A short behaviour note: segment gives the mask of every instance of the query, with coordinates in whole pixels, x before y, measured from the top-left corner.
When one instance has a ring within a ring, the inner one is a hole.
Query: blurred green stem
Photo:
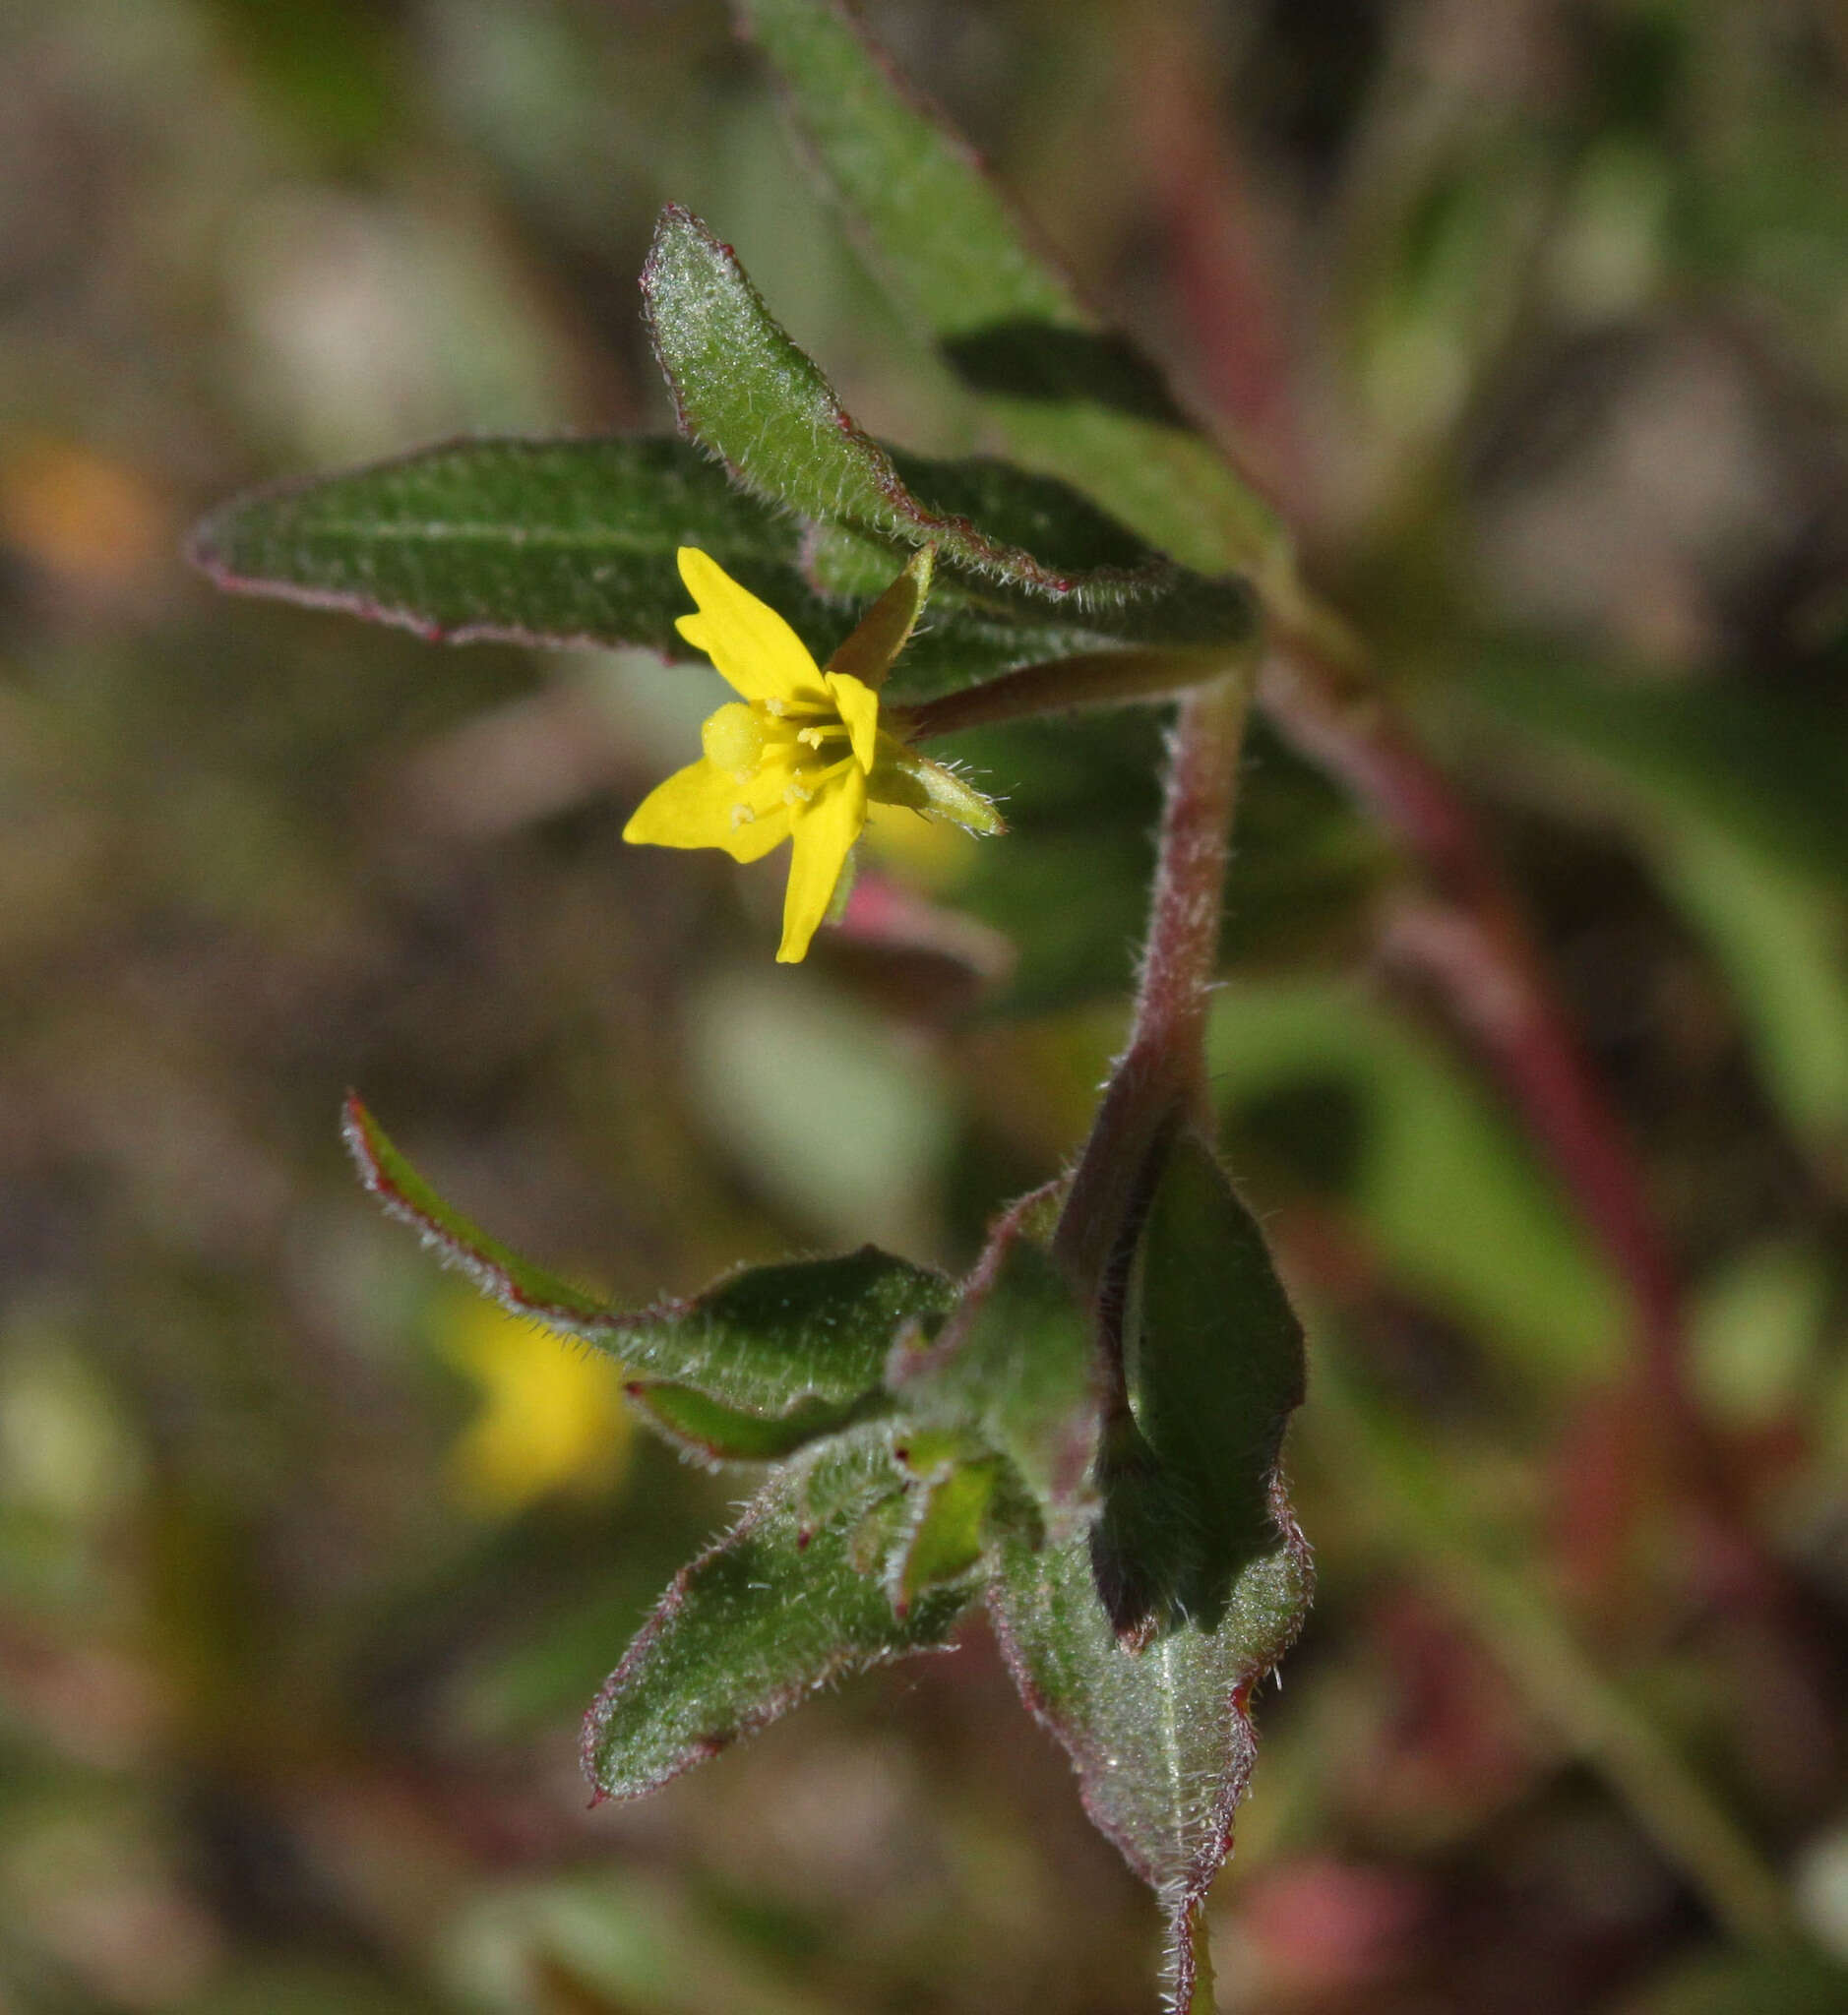
[[[1334,1352],[1324,1352],[1314,1384],[1314,1413],[1319,1431],[1334,1446],[1343,1487],[1372,1520],[1386,1519],[1441,1597],[1467,1622],[1571,1752],[1603,1776],[1661,1853],[1698,1892],[1711,1915],[1733,1937],[1756,1946],[1785,1943],[1794,1935],[1783,1885],[1755,1846],[1651,1721],[1606,1679],[1533,1581],[1500,1564],[1473,1536],[1479,1523],[1426,1446],[1415,1442],[1346,1373]]]

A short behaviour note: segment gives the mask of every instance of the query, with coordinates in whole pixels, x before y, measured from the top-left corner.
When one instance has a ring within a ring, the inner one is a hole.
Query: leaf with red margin
[[[980,1591],[974,1576],[920,1591],[903,1616],[896,1616],[880,1567],[888,1540],[898,1533],[906,1509],[907,1484],[892,1456],[890,1430],[865,1427],[832,1438],[776,1470],[731,1531],[676,1576],[586,1717],[582,1747],[585,1768],[600,1795],[628,1799],[646,1795],[798,1705],[818,1686],[917,1652],[945,1648]]]
[[[343,1111],[342,1132],[363,1184],[391,1215],[409,1225],[448,1264],[464,1273],[479,1289],[511,1311],[575,1334],[608,1317],[604,1304],[516,1253],[449,1205],[397,1148],[356,1094],[348,1094]]]
[[[956,1290],[945,1276],[869,1247],[841,1256],[742,1269],[698,1296],[632,1312],[617,1311],[511,1252],[446,1203],[398,1149],[355,1096],[346,1105],[345,1134],[365,1185],[395,1216],[411,1225],[439,1254],[507,1308],[612,1352],[634,1373],[696,1388],[756,1419],[765,1435],[806,1438],[820,1408],[838,1409],[833,1426],[863,1400],[878,1399],[889,1353],[901,1330],[937,1319],[955,1304]]]
[[[1245,581],[1229,576],[1211,579],[1182,568],[1063,482],[991,459],[941,461],[897,454],[870,438],[841,406],[824,373],[773,319],[731,251],[692,213],[672,204],[662,212],[643,277],[645,304],[658,359],[674,393],[683,431],[720,459],[754,493],[815,520],[899,550],[935,545],[938,569],[1021,621],[1059,622],[1095,636],[1135,642],[1235,648],[1251,641],[1256,625],[1255,601]]]
[[[1285,1425],[1302,1392],[1302,1340],[1257,1233],[1204,1141],[1185,1132],[1170,1153],[1143,1230],[1125,1336],[1128,1420],[1114,1424],[1098,1471],[1104,1505],[1092,1527],[1039,1551],[1010,1542],[987,1599],[1004,1655],[1027,1707],[1072,1755],[1087,1813],[1161,1899],[1170,1919],[1169,1983],[1175,2008],[1196,2004],[1199,1909],[1225,1855],[1256,1751],[1248,1698],[1294,1639],[1311,1600],[1311,1558],[1288,1505],[1277,1462]],[[1126,1615],[1125,1587],[1147,1599]]]

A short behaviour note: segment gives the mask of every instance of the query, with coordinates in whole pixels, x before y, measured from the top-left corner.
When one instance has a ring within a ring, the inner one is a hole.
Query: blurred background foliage
[[[1153,818],[1158,723],[1127,718],[971,735],[963,752],[1010,800],[1004,844],[874,836],[879,871],[956,913],[937,960],[827,942],[799,973],[768,963],[776,874],[619,846],[622,822],[712,703],[708,681],[624,656],[432,648],[333,617],[213,598],[175,560],[187,521],[238,486],[472,432],[667,427],[634,289],[652,215],[670,195],[711,218],[866,424],[931,452],[980,447],[948,377],[857,268],[714,0],[0,0],[0,2011],[52,2015],[953,2010],[1088,2015],[1146,2006],[1155,1923],[981,1642],[842,1692],[644,1807],[586,1812],[574,1723],[654,1593],[734,1497],[624,1424],[616,1373],[483,1309],[361,1198],[335,1138],[349,1082],[453,1196],[512,1242],[623,1297],[692,1289],[736,1260],[876,1240],[959,1266],[992,1209],[1074,1150],[1123,1022]],[[1571,1016],[1632,1134],[1691,1293],[1690,1373],[1758,1552],[1727,1580],[1620,1392],[1635,1347],[1622,1290],[1502,1098],[1401,955],[1417,877],[1327,784],[1262,733],[1249,760],[1214,1051],[1234,1168],[1280,1241],[1319,1353],[1293,1457],[1323,1594],[1278,1696],[1212,1921],[1226,2009],[1781,2015],[1848,2008],[1848,14],[1832,0],[881,0],[868,14],[909,74],[950,105],[1084,285],[1158,352],[1302,525],[1312,573],[1380,648],[1394,694],[1487,818],[1532,910]]]

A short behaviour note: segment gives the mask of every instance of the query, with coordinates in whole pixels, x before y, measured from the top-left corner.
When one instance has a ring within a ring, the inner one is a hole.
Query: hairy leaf
[[[877,1394],[870,1400],[830,1401],[811,1396],[794,1402],[785,1412],[767,1413],[730,1406],[691,1386],[668,1381],[630,1380],[626,1392],[662,1435],[695,1461],[712,1466],[729,1462],[766,1462],[783,1459],[809,1443],[838,1431],[870,1413],[883,1410]]]
[[[1022,617],[1078,623],[1099,635],[1139,641],[1240,645],[1253,635],[1254,604],[1242,581],[1191,575],[1063,484],[992,462],[944,463],[894,456],[856,427],[818,367],[772,318],[731,252],[692,214],[671,205],[662,214],[644,275],[644,294],[657,354],[676,397],[683,430],[718,457],[749,488],[809,518],[903,548],[933,543],[941,570],[1009,599]]]
[[[529,1315],[555,1328],[582,1334],[585,1326],[602,1319],[607,1312],[596,1299],[518,1255],[445,1202],[396,1146],[356,1095],[348,1095],[343,1114],[343,1134],[364,1186],[392,1215],[408,1224],[450,1264],[466,1274],[482,1291],[516,1313]]]
[[[691,445],[665,438],[553,442],[462,441],[341,474],[256,492],[232,501],[199,525],[189,549],[195,562],[221,587],[282,596],[404,626],[431,640],[644,645],[680,659],[692,654],[673,627],[690,606],[673,562],[680,544],[698,544],[807,637],[839,629],[839,618],[809,586],[799,565],[800,528],[739,492]]]
[[[1011,1543],[988,1600],[1006,1658],[1028,1706],[1072,1754],[1086,1810],[1170,1911],[1170,1973],[1177,2006],[1191,2006],[1196,1984],[1198,1907],[1230,1845],[1233,1816],[1254,1760],[1248,1697],[1294,1638],[1311,1598],[1310,1558],[1290,1511],[1277,1464],[1283,1430],[1302,1393],[1302,1339],[1258,1235],[1204,1142],[1185,1132],[1171,1150],[1141,1236],[1125,1334],[1128,1412],[1111,1422],[1098,1474],[1105,1503],[1091,1529],[1040,1550]]]
[[[667,1301],[638,1312],[618,1312],[514,1254],[442,1201],[355,1098],[347,1106],[346,1135],[367,1188],[489,1294],[512,1310],[612,1351],[633,1371],[715,1396],[738,1416],[755,1415],[753,1428],[734,1418],[729,1434],[758,1433],[791,1446],[838,1424],[857,1403],[881,1391],[888,1354],[904,1325],[943,1315],[955,1304],[955,1287],[944,1276],[869,1247],[841,1256],[744,1269],[693,1299]],[[833,1410],[832,1420],[818,1428],[820,1407]],[[722,1414],[711,1414],[707,1423],[716,1430]]]
[[[887,1381],[909,1419],[971,1432],[1009,1461],[1049,1524],[1059,1531],[1094,1502],[1090,1475],[1096,1452],[1100,1390],[1090,1330],[1069,1284],[1044,1248],[1014,1225],[1005,1228],[966,1289],[962,1302],[932,1342],[902,1338],[892,1359]]]
[[[775,1472],[733,1530],[677,1576],[585,1719],[583,1753],[586,1771],[601,1794],[623,1798],[641,1797],[777,1717],[829,1680],[947,1643],[976,1592],[972,1581],[922,1590],[903,1617],[896,1616],[880,1571],[883,1532],[904,1510],[905,1489],[884,1431],[865,1429],[830,1440]]]
[[[1169,1914],[1178,1979],[1191,1959],[1190,1920],[1229,1849],[1235,1813],[1256,1754],[1248,1698],[1296,1635],[1311,1592],[1308,1556],[1279,1491],[1274,1501],[1277,1537],[1237,1575],[1218,1628],[1177,1627],[1136,1652],[1123,1645],[1097,1593],[1088,1545],[1082,1534],[1037,1551],[1016,1543],[987,1596],[999,1642],[1025,1704],[1074,1760],[1086,1813],[1159,1896]]]
[[[984,401],[1020,458],[1075,482],[1154,544],[1203,572],[1242,571],[1280,587],[1288,580],[1289,547],[1275,513],[1212,443],[1188,426],[1157,371],[1125,340],[1101,328],[941,115],[908,91],[838,0],[735,0],[738,18],[773,66],[803,138],[907,320],[931,333],[951,369]]]
[[[1093,1557],[1100,1593],[1121,1633],[1136,1639],[1190,1621],[1210,1632],[1224,1615],[1240,1572],[1278,1542],[1270,1492],[1287,1421],[1305,1394],[1303,1336],[1258,1227],[1232,1191],[1211,1149],[1190,1130],[1176,1139],[1150,1205],[1133,1270],[1124,1328],[1125,1372],[1131,1417],[1113,1424],[1103,1461],[1104,1509],[1094,1534]]]
[[[429,641],[646,646],[672,660],[705,663],[674,627],[691,606],[674,562],[680,544],[698,544],[787,620],[824,663],[898,571],[892,550],[859,541],[854,563],[817,569],[815,540],[799,523],[740,491],[690,442],[639,438],[549,442],[491,440],[451,443],[370,467],[253,492],[222,507],[194,530],[189,556],[218,586],[329,608],[407,628]],[[888,697],[915,703],[1093,644],[1089,631],[1043,622],[1027,626],[952,591],[936,596],[929,622],[901,655]]]
[[[909,1518],[886,1564],[886,1586],[894,1614],[906,1617],[925,1593],[967,1578],[980,1563],[989,1544],[990,1511],[1007,1484],[1001,1462],[995,1458],[965,1462],[949,1462],[923,1481],[911,1494]]]

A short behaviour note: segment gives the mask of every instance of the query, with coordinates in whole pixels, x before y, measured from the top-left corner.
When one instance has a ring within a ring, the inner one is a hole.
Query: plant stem
[[[1181,704],[1172,738],[1150,918],[1129,1044],[1115,1069],[1076,1173],[1054,1242],[1055,1251],[1082,1291],[1095,1302],[1108,1293],[1115,1262],[1146,1200],[1159,1148],[1184,1117],[1208,1118],[1204,1037],[1209,991],[1214,975],[1238,771],[1252,682],[1239,672],[1192,691]]]
[[[1683,1310],[1679,1279],[1645,1199],[1642,1179],[1627,1139],[1586,1068],[1549,987],[1522,915],[1472,811],[1373,692],[1322,640],[1288,629],[1263,666],[1259,699],[1285,737],[1336,775],[1409,845],[1436,884],[1444,903],[1412,914],[1396,933],[1396,946],[1436,979],[1505,1083],[1632,1295],[1644,1378],[1669,1430],[1680,1439],[1692,1433],[1696,1416],[1686,1389],[1682,1360]]]
[[[1775,1946],[1793,1936],[1784,1885],[1755,1844],[1652,1721],[1602,1673],[1534,1579],[1503,1565],[1477,1537],[1475,1516],[1429,1447],[1409,1434],[1347,1372],[1338,1353],[1324,1352],[1316,1386],[1315,1422],[1334,1446],[1345,1487],[1373,1520],[1385,1519],[1431,1585],[1471,1627],[1569,1749],[1604,1777],[1665,1858],[1694,1886],[1717,1923],[1745,1943]]]
[[[910,741],[921,741],[971,728],[1170,697],[1223,676],[1232,666],[1251,660],[1254,650],[1246,646],[1185,647],[1120,649],[1078,654],[1025,667],[985,683],[912,707],[891,709],[894,727]]]

